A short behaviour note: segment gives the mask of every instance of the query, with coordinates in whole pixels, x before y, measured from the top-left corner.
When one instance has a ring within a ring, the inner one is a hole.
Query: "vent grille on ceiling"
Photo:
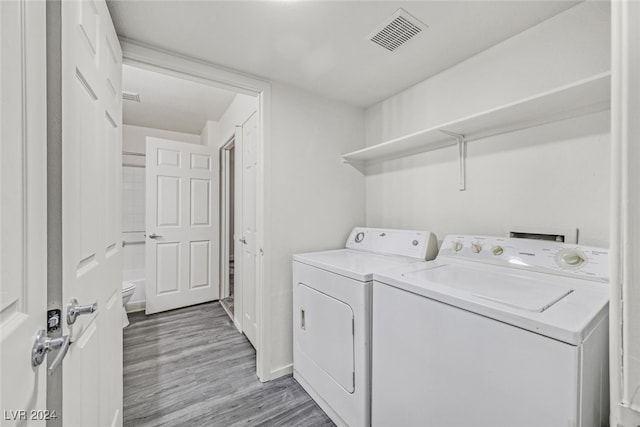
[[[393,51],[421,32],[422,30],[427,28],[427,25],[422,22],[412,15],[403,9],[398,9],[395,13],[368,36],[371,41],[388,50]]]
[[[135,102],[140,103],[140,97],[138,93],[124,91],[123,90],[122,95],[123,100],[131,101]]]

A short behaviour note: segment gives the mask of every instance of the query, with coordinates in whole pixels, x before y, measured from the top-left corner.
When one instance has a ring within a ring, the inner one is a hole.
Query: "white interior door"
[[[215,240],[214,213],[218,208],[214,203],[214,148],[199,145],[148,137],[146,147],[146,310],[148,314],[215,300],[219,295],[218,285],[213,283],[213,278],[218,276],[218,244]]]
[[[46,328],[47,293],[46,192],[46,98],[45,3],[23,1],[0,2],[0,226],[0,407],[2,411],[1,425],[45,425],[40,416],[45,417],[46,403],[46,362],[37,367],[32,366],[30,355],[37,331]]]
[[[257,329],[256,318],[257,307],[256,302],[256,273],[257,251],[256,214],[256,181],[258,130],[258,116],[255,112],[242,126],[242,198],[241,221],[241,235],[239,244],[242,255],[241,271],[243,309],[242,330],[255,348],[256,346]]]
[[[121,49],[104,0],[61,1],[62,101],[62,282],[63,314],[67,312],[66,304],[76,299],[81,306],[97,303],[97,310],[78,317],[74,323],[64,320],[64,334],[70,336],[72,343],[63,365],[63,403],[64,425],[73,426],[122,425],[122,334],[121,311],[122,284],[121,265],[122,260],[120,187],[122,142]]]

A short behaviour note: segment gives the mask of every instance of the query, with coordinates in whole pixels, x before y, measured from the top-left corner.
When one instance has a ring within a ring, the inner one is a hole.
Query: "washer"
[[[533,427],[608,426],[608,250],[562,243],[521,239],[459,235],[445,238],[436,261],[374,275],[372,342],[372,425],[469,427],[529,426]]]
[[[293,255],[293,334],[294,377],[338,426],[370,426],[370,318],[371,288],[373,273],[392,268],[414,264],[423,264],[426,259],[433,259],[437,252],[437,242],[435,236],[427,231],[379,229],[355,227],[351,233],[344,249]]]

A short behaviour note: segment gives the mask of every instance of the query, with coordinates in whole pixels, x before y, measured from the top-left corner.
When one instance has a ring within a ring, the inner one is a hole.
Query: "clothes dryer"
[[[373,273],[408,265],[421,263],[436,256],[437,244],[435,236],[427,231],[362,228],[358,227],[351,232],[344,249],[293,255],[293,321],[294,377],[337,425],[356,427],[370,425],[370,346],[371,288]]]

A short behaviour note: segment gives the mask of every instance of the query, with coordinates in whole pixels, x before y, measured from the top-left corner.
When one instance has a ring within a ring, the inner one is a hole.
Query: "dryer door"
[[[353,323],[354,315],[351,308],[348,304],[298,282],[296,291],[298,303],[294,315],[298,320],[294,326],[298,347],[325,372],[331,377],[346,391],[350,393],[354,393],[354,346]]]

